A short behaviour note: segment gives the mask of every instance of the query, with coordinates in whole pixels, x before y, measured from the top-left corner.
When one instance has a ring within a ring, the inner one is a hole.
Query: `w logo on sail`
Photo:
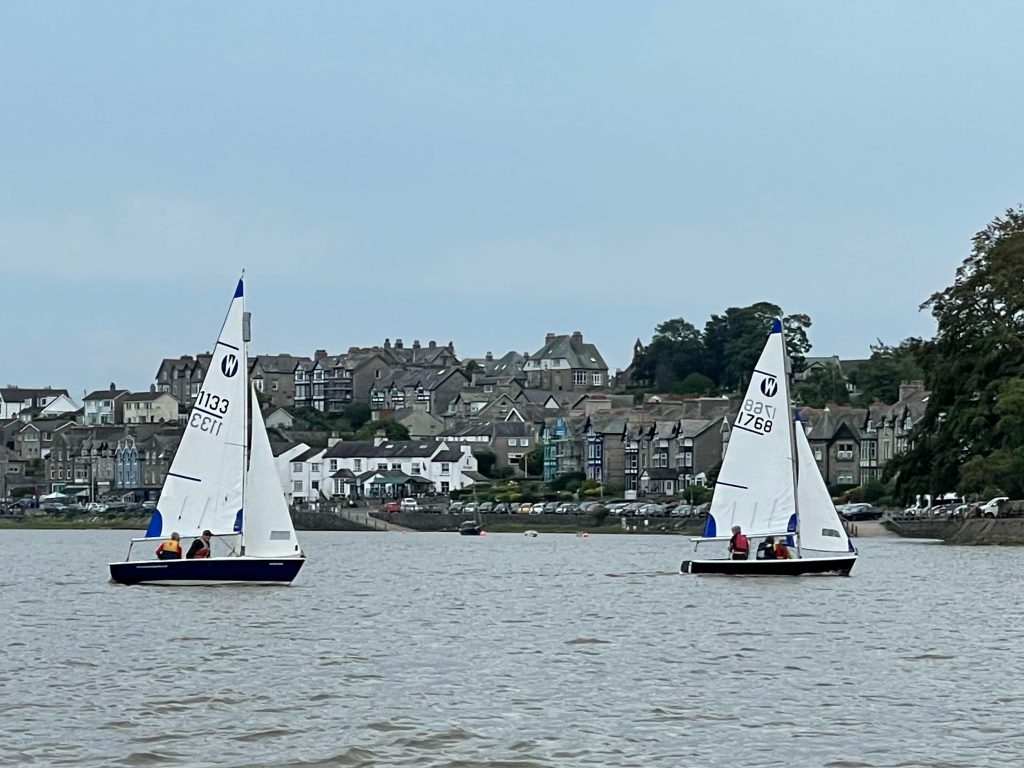
[[[222,360],[220,366],[223,374],[228,378],[232,377],[237,373],[239,365],[237,357],[233,354],[227,354]]]
[[[760,384],[760,391],[767,397],[773,397],[777,394],[778,388],[777,378],[772,377],[765,377]]]

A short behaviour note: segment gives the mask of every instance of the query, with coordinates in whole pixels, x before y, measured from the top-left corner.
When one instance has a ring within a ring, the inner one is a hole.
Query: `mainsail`
[[[210,361],[210,366],[188,417],[187,425],[169,470],[146,534],[153,537],[166,536],[175,530],[185,537],[198,535],[206,528],[218,535],[231,533],[242,502],[246,447],[246,400],[248,372],[243,332],[244,314],[243,280],[239,281]]]
[[[792,528],[795,505],[793,461],[792,423],[786,376],[785,352],[781,321],[775,318],[767,342],[756,365],[739,411],[731,429],[728,446],[717,481],[704,533],[705,537],[728,536],[732,526],[739,525],[749,537],[782,533]]]

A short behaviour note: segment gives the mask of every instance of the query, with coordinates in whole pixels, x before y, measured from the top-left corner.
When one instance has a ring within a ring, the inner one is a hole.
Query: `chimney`
[[[418,340],[414,340],[412,347],[415,351],[421,349],[420,341]]]
[[[151,383],[149,389],[150,393],[155,393],[156,391],[156,385]]]
[[[402,339],[396,339],[394,345],[395,349],[403,349],[403,343]]]
[[[329,437],[327,443],[327,447],[330,448],[337,444],[337,443],[342,442],[342,438],[334,437]]]
[[[899,388],[899,401],[901,401],[913,394],[925,391],[924,390],[924,382],[920,380],[906,380],[901,382]]]
[[[447,347],[448,351],[454,353],[454,346],[453,341],[450,340],[447,345]]]
[[[545,344],[549,343],[555,339],[556,335],[555,333],[551,332],[547,332],[545,335]]]
[[[429,349],[433,349],[432,350],[436,348],[436,341],[434,340],[430,340],[428,345]]]
[[[390,344],[390,340],[391,339],[387,338],[384,341],[384,349],[390,349],[391,345]]]
[[[386,435],[384,430],[376,430],[374,438],[374,447],[378,447],[383,444],[386,440]]]
[[[571,341],[574,343],[583,343],[583,334],[579,331],[574,331],[571,336]]]
[[[488,362],[493,362],[493,357],[492,352],[488,351],[485,356],[485,361]]]
[[[327,357],[327,350],[319,349],[314,352],[314,360],[318,361]]]
[[[354,346],[350,346],[348,349],[348,354],[355,354],[359,352],[360,348]]]

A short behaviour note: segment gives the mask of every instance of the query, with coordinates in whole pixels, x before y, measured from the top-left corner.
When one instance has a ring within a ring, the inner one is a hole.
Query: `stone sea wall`
[[[903,537],[940,539],[949,544],[968,545],[1024,545],[1024,518],[973,518],[963,521],[953,521],[941,519],[925,520],[887,521],[886,527]]]

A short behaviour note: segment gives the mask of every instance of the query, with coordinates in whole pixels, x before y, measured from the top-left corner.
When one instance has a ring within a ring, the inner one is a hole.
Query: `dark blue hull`
[[[848,576],[857,559],[857,554],[830,557],[769,560],[699,560],[683,561],[679,571],[684,574],[712,574],[758,576],[795,576],[809,574],[830,574]]]
[[[292,582],[305,562],[305,558],[277,558],[226,557],[205,559],[129,561],[110,564],[111,581],[127,585],[139,584],[174,585],[255,584],[286,585]]]

